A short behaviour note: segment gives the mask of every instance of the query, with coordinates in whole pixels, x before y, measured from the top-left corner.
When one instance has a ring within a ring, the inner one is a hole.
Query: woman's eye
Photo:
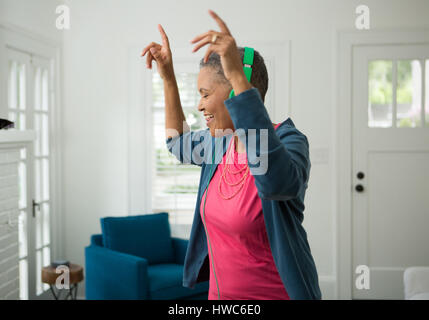
[[[203,98],[205,98],[209,95],[204,95]]]

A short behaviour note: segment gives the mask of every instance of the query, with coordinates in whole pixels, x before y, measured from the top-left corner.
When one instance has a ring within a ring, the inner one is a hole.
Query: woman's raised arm
[[[153,42],[144,48],[141,56],[144,56],[147,52],[147,68],[152,69],[152,60],[156,60],[158,72],[163,80],[165,101],[165,119],[166,139],[171,138],[189,130],[181,104],[177,83],[174,72],[172,55],[168,38],[164,30],[160,24],[157,25],[162,38],[162,45]]]
[[[249,138],[255,140],[254,146],[247,144],[246,149],[250,170],[255,179],[256,188],[261,199],[274,200],[289,200],[300,196],[307,186],[311,165],[309,157],[309,146],[306,136],[296,129],[291,127],[281,131],[277,137],[268,114],[260,96],[259,92],[255,87],[229,99],[224,102],[229,112],[235,128],[239,130],[238,135],[239,139],[244,143],[249,142]],[[265,129],[267,134],[267,143],[261,145],[261,129]],[[260,156],[256,156],[258,145],[260,148]],[[265,158],[265,161],[259,162],[259,167],[255,165],[259,160]]]

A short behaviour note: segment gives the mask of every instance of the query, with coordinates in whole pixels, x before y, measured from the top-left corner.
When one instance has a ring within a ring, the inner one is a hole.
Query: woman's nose
[[[203,103],[199,103],[198,108],[197,107],[198,111],[203,111],[205,109],[202,104]]]

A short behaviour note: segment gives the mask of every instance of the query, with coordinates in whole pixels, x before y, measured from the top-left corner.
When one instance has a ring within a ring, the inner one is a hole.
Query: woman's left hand
[[[191,52],[195,52],[205,45],[210,44],[204,57],[204,62],[207,62],[210,55],[213,52],[217,53],[221,58],[221,62],[226,79],[232,83],[235,80],[246,78],[243,70],[243,66],[239,52],[235,41],[226,25],[220,17],[216,13],[209,9],[209,14],[215,19],[221,30],[221,32],[211,30],[196,37],[189,42],[194,43],[199,42]],[[218,35],[214,43],[212,43],[212,39],[214,35]]]

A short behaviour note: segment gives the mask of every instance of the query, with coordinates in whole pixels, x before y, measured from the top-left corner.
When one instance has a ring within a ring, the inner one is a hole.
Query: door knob
[[[37,206],[40,211],[40,203],[36,203],[34,199],[32,201],[32,214],[34,218],[35,216],[35,211],[36,211],[35,209]]]
[[[364,174],[363,172],[358,172],[357,175],[358,180],[359,179],[363,179],[365,175]]]
[[[363,192],[364,188],[361,184],[357,184],[359,185],[356,185],[355,190],[358,192]]]

